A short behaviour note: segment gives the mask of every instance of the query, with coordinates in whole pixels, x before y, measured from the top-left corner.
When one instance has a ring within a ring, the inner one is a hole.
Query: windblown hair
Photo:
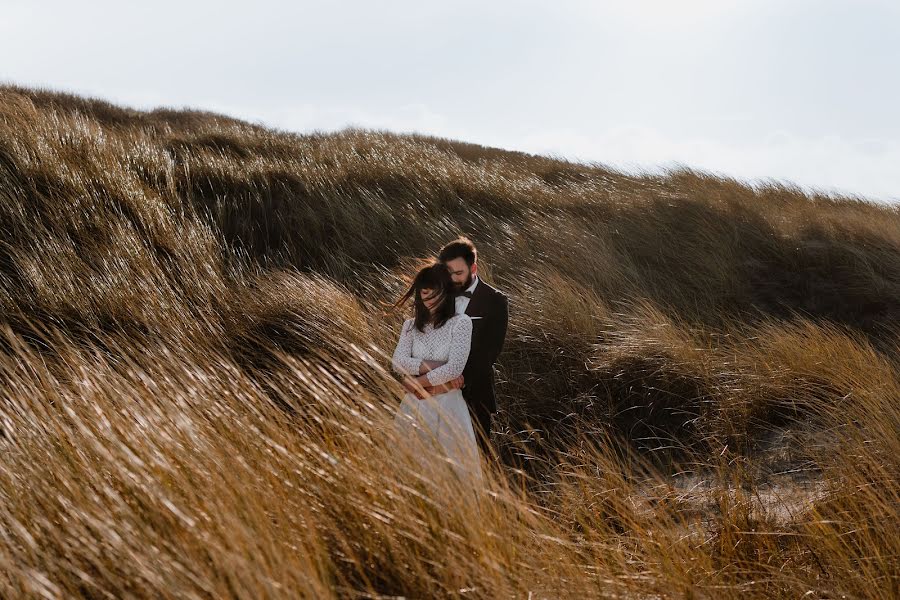
[[[455,314],[455,299],[452,279],[448,267],[441,262],[433,262],[419,270],[408,289],[397,303],[399,307],[412,297],[414,306],[414,325],[420,331],[424,331],[425,325],[431,322],[436,329],[442,326]],[[431,290],[438,298],[438,304],[433,316],[421,298],[421,291],[426,289]]]
[[[470,268],[477,260],[477,251],[473,242],[465,236],[460,237],[446,244],[441,250],[439,254],[439,261],[444,262],[458,258],[463,258]]]

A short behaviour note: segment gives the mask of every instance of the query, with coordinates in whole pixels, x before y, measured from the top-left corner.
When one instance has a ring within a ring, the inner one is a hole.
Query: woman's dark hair
[[[409,288],[395,305],[400,306],[412,297],[414,306],[414,318],[415,326],[419,331],[423,331],[426,324],[431,322],[435,328],[439,328],[455,315],[455,300],[453,282],[448,268],[444,263],[434,262],[420,269],[414,278]],[[430,289],[438,298],[438,303],[433,317],[421,298],[420,292],[424,289]]]
[[[470,268],[477,260],[477,251],[473,242],[466,237],[462,236],[448,243],[442,248],[439,254],[439,261],[445,262],[459,258],[463,258]]]

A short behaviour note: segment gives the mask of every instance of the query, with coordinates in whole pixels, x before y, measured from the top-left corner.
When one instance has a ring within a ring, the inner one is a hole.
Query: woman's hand
[[[416,394],[419,399],[423,399],[432,396],[434,392],[430,382],[425,375],[421,375],[413,379],[413,384],[416,389]]]
[[[405,389],[420,399],[428,398],[431,394],[427,388],[419,383],[419,377],[415,378],[408,376],[403,379],[402,383]]]

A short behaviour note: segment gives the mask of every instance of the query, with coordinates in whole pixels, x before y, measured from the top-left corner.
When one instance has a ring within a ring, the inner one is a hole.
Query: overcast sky
[[[246,2],[158,0],[154,2],[0,0],[0,81],[80,93],[139,108],[162,106],[206,108],[290,131],[334,130],[350,126],[420,132],[483,144],[597,162],[630,170],[651,170],[679,163],[744,179],[778,178],[821,190],[856,194],[900,203],[900,0],[777,0],[467,1],[346,1]]]

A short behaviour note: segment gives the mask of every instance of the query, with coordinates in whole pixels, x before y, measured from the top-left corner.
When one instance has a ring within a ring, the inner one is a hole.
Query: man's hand
[[[446,383],[432,387],[424,386],[431,396],[451,391],[462,388],[464,385],[464,379],[462,375]]]
[[[465,376],[461,375],[446,384],[449,388],[451,390],[457,389],[461,389],[465,384],[464,377]]]
[[[420,399],[462,388],[464,385],[464,378],[462,375],[446,383],[434,386],[429,385],[428,379],[423,375],[418,377],[405,377],[402,382],[406,390]]]

